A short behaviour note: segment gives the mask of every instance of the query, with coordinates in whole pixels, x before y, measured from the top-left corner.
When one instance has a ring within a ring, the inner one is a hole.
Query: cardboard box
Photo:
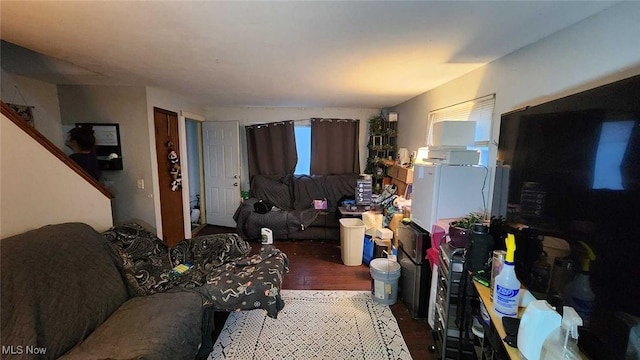
[[[393,246],[397,248],[398,246],[398,242],[397,229],[402,219],[404,214],[402,213],[395,213],[389,222],[388,227],[393,233],[394,234],[393,241]]]
[[[413,169],[411,169],[396,165],[391,166],[393,167],[388,168],[387,174],[391,177],[407,184],[412,184],[413,180]]]
[[[412,184],[413,182],[413,169],[406,168],[402,167],[398,167],[398,174],[397,179],[398,179],[408,184]]]
[[[375,237],[382,239],[392,239],[394,234],[393,235],[393,231],[387,228],[377,228],[376,231]]]
[[[392,179],[391,183],[397,187],[396,195],[401,196],[406,198],[405,194],[406,194],[407,189],[408,185],[405,183],[399,180],[394,178],[395,179]]]

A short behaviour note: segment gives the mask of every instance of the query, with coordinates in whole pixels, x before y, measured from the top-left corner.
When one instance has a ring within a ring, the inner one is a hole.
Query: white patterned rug
[[[276,319],[269,318],[263,310],[255,310],[230,313],[223,329],[216,342],[208,360],[227,359],[341,359],[412,359],[389,306],[376,303],[371,298],[371,292],[361,291],[282,290],[285,306]]]

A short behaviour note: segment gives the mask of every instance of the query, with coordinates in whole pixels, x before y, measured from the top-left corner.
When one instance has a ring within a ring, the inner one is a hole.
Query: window
[[[432,145],[432,132],[434,123],[442,121],[476,121],[475,144],[467,148],[480,151],[480,164],[487,166],[489,154],[489,142],[491,134],[491,127],[495,102],[495,94],[486,96],[429,112],[429,130],[427,140],[428,145]]]
[[[310,175],[311,145],[311,127],[309,122],[299,123],[294,125],[296,148],[298,159],[294,173],[297,175]]]

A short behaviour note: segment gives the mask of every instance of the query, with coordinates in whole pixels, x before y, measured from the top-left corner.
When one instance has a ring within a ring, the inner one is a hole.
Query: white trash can
[[[344,264],[348,266],[358,266],[362,264],[365,229],[365,224],[361,219],[355,218],[342,218],[339,220],[340,224],[340,237],[341,257]]]

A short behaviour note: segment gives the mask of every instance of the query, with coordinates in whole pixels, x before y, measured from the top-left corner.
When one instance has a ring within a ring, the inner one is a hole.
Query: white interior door
[[[241,202],[240,185],[239,139],[239,123],[235,121],[228,121],[224,122],[203,122],[202,126],[205,196],[206,212],[206,220],[208,224],[222,226],[233,227],[237,226],[232,217]]]

